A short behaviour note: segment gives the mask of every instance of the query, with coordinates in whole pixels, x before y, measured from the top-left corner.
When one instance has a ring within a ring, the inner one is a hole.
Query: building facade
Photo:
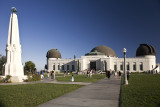
[[[124,66],[124,58],[118,58],[114,51],[110,48],[106,46],[102,45],[103,46],[98,46],[92,49],[91,51],[80,58],[68,59],[62,59],[61,56],[60,52],[56,49],[52,49],[48,51],[46,56],[47,58],[47,64],[46,69],[47,67],[48,72],[53,71],[59,72],[70,71],[78,71],[91,70],[93,69],[97,71],[102,70],[100,71],[112,70],[119,71],[123,72]],[[136,57],[132,58],[126,58],[126,70],[128,70],[131,72],[144,72],[154,70],[158,70],[159,72],[159,68],[158,65],[156,63],[156,53],[155,49],[151,45],[145,44],[140,44],[140,45],[137,49],[136,53]]]

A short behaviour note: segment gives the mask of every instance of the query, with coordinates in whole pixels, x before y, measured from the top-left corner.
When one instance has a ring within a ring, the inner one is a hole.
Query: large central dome
[[[100,46],[98,46],[92,49],[91,52],[97,52],[95,51],[102,53],[107,56],[113,57],[117,57],[117,56],[114,51],[110,48],[106,46],[102,45]]]

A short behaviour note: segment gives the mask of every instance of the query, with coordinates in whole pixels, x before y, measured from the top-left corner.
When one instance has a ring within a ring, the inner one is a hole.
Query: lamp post
[[[125,61],[126,57],[126,53],[128,51],[124,48],[123,47],[124,59],[124,85],[128,85],[128,81],[126,75],[126,71],[125,69],[126,65]]]

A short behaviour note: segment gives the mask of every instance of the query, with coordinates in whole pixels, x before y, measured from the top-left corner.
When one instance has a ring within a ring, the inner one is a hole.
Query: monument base
[[[25,76],[12,76],[10,79],[10,80],[12,83],[19,82],[24,82],[24,80],[28,79],[27,75],[23,75]],[[6,78],[6,76],[0,76],[0,78]]]
[[[11,82],[14,82],[12,83],[17,82],[25,82],[23,81],[27,79],[27,76],[12,76],[11,78]]]

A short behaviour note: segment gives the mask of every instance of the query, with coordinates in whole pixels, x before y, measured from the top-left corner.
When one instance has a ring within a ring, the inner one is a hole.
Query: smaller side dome
[[[141,56],[150,55],[154,55],[155,57],[156,53],[155,48],[153,46],[146,44],[140,44],[140,45],[137,49],[136,53],[136,57]]]
[[[61,58],[61,53],[57,50],[59,49],[52,49],[48,51],[46,57],[49,58]]]

